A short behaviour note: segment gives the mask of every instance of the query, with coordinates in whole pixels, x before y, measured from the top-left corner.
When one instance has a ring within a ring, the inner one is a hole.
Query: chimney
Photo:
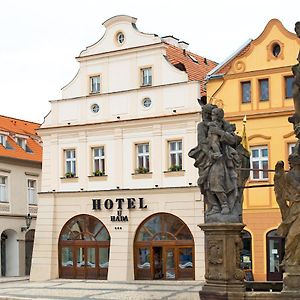
[[[189,45],[188,43],[184,41],[179,41],[181,42],[178,42],[179,47],[182,49],[187,50]]]
[[[179,45],[178,46],[179,42],[178,44],[179,39],[178,39],[173,36],[165,36],[161,38],[163,39],[162,40],[167,43],[175,46],[178,47]]]

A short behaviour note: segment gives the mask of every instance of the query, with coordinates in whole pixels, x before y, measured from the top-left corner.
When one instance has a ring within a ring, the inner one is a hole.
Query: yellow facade
[[[227,120],[236,124],[238,133],[242,133],[242,118],[247,115],[247,134],[250,148],[257,146],[268,146],[268,169],[274,169],[277,161],[282,159],[285,163],[285,169],[289,169],[287,161],[289,143],[295,143],[296,139],[293,133],[293,127],[288,121],[288,116],[292,115],[294,110],[292,98],[286,98],[285,89],[285,76],[292,76],[291,66],[297,63],[297,57],[300,46],[300,42],[296,35],[286,30],[279,20],[273,19],[267,25],[259,37],[248,44],[212,74],[207,84],[207,101],[216,104],[224,109]],[[269,231],[277,228],[281,220],[272,185],[271,187],[246,188],[244,192],[244,218],[245,228],[252,236],[252,264],[254,280],[268,280],[267,275],[267,248],[266,235]],[[242,103],[242,82],[251,82],[251,94],[249,103]],[[260,83],[261,79],[268,79],[269,96],[267,100],[260,101]],[[267,179],[259,180],[249,180],[247,184],[249,186],[272,184],[274,173],[269,171]],[[275,46],[279,45],[279,53],[275,51]]]

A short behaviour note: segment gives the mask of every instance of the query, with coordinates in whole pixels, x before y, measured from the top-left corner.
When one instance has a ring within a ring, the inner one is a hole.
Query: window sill
[[[99,92],[91,92],[88,94],[92,95],[95,95],[100,94],[100,90]]]
[[[185,170],[181,170],[179,171],[165,171],[163,172],[166,177],[173,177],[180,176],[184,176],[185,172]]]
[[[106,181],[108,176],[106,175],[98,176],[90,175],[89,177],[88,175],[89,181]]]
[[[262,183],[270,183],[270,179],[268,178],[266,179],[250,179],[249,178],[248,183],[254,184],[252,183],[259,183],[257,184]]]
[[[130,174],[132,175],[132,179],[141,179],[152,178],[152,172],[147,172],[149,173],[134,173]]]
[[[60,178],[62,182],[78,182],[78,177],[76,176],[74,177],[62,177]]]
[[[151,84],[147,84],[143,85],[143,84],[139,87],[143,88],[144,87],[151,87],[153,85]]]

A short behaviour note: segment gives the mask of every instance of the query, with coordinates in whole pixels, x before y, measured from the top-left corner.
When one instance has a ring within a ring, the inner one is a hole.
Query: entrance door
[[[92,247],[76,247],[76,259],[75,270],[76,278],[79,279],[99,279],[99,264],[96,264],[96,257],[97,253],[96,248]],[[98,262],[98,258],[97,256],[97,260]]]
[[[1,276],[6,276],[6,243],[7,235],[4,233],[2,233],[1,236]]]
[[[163,248],[161,247],[153,247],[153,279],[161,279],[164,277],[163,266]]]
[[[30,275],[31,264],[32,260],[32,256],[34,239],[34,230],[30,230],[26,233],[25,238],[25,275]]]
[[[281,281],[282,279],[282,273],[280,269],[280,264],[283,258],[284,254],[284,239],[278,236],[276,230],[273,230],[267,234],[267,280],[272,281]]]
[[[170,280],[178,279],[177,278],[175,270],[175,249],[173,248],[165,248],[164,250],[165,256],[164,254],[165,260],[165,279]]]

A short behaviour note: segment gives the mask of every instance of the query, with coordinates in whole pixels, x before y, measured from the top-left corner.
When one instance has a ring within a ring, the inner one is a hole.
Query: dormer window
[[[2,135],[0,135],[0,144],[4,147],[6,147],[6,136]]]
[[[26,142],[25,138],[17,137],[16,139],[16,143],[22,148],[25,150],[26,150]]]
[[[94,94],[95,93],[100,93],[100,75],[96,76],[91,76],[90,79],[90,93]]]

